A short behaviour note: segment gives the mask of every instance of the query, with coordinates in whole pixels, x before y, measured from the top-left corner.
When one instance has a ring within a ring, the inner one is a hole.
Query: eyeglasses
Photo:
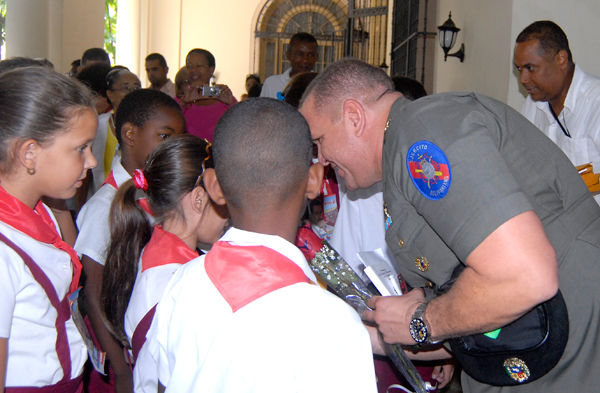
[[[212,143],[205,139],[204,139],[207,144],[206,149],[206,151],[207,155],[202,163],[202,171],[197,180],[194,186],[194,188],[198,187],[199,186],[206,169],[205,165],[208,160],[209,160],[211,156],[210,153],[210,149],[212,145]]]
[[[110,89],[112,91],[117,91],[119,90],[131,92],[131,91],[140,90],[141,88],[141,86],[124,86],[122,87]]]

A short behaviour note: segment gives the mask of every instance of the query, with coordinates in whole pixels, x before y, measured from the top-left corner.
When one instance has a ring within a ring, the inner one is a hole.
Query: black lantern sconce
[[[464,47],[464,43],[462,44],[460,49],[458,52],[451,54],[448,53],[453,47],[456,41],[457,35],[460,30],[451,19],[451,11],[449,14],[449,18],[445,21],[443,25],[438,26],[439,32],[440,44],[445,54],[444,60],[446,61],[448,56],[455,57],[459,58],[462,63],[464,60],[465,52]]]

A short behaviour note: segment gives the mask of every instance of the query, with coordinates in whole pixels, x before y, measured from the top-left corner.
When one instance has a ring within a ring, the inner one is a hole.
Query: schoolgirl
[[[82,303],[88,321],[99,348],[104,351],[109,362],[109,383],[117,393],[131,392],[133,388],[131,371],[123,354],[123,349],[119,342],[114,339],[105,326],[100,313],[100,296],[106,251],[110,242],[109,219],[110,206],[118,188],[132,177],[135,170],[143,167],[148,156],[156,146],[171,137],[185,132],[185,120],[177,102],[164,93],[151,89],[133,90],[120,101],[116,119],[117,136],[121,154],[113,159],[112,169],[104,184],[82,208],[77,217],[79,232],[74,248],[81,257],[85,279]],[[91,390],[111,389],[98,379],[99,373],[92,373],[90,380]]]
[[[227,217],[226,209],[213,203],[204,189],[202,180],[205,169],[213,166],[208,142],[191,135],[184,135],[169,140],[158,146],[150,156],[143,170],[136,170],[133,178],[120,187],[111,206],[110,220],[111,240],[104,271],[101,305],[108,326],[115,337],[127,348],[131,348],[134,361],[142,346],[154,313],[154,309],[174,272],[182,265],[198,256],[197,244],[213,244],[223,235]],[[154,215],[157,225],[152,227],[145,212],[136,200],[137,188],[146,192],[148,204]],[[156,374],[156,365],[136,365],[135,376],[138,372]]]
[[[27,67],[0,74],[0,391],[13,392],[83,392],[82,371],[87,358],[86,347],[70,315],[68,295],[77,287],[81,270],[81,264],[74,250],[63,241],[51,210],[40,201],[43,196],[65,200],[74,196],[88,170],[97,164],[90,149],[96,133],[97,119],[91,95],[85,87],[76,81],[44,67]]]

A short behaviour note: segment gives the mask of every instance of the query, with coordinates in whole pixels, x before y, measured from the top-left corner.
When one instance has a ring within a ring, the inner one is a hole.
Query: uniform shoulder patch
[[[440,200],[448,193],[451,182],[451,171],[449,162],[446,156],[442,150],[434,144],[428,141],[419,141],[410,147],[407,154],[407,168],[413,183],[423,196],[431,200]]]

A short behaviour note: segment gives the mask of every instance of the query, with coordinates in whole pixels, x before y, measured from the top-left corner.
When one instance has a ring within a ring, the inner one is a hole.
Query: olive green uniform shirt
[[[557,392],[572,391],[591,392],[600,388],[600,209],[570,161],[555,144],[526,119],[506,105],[482,95],[459,92],[425,97],[413,102],[400,97],[391,109],[383,147],[384,200],[391,219],[391,226],[386,233],[386,240],[396,259],[397,268],[412,287],[438,286],[448,281],[455,267],[464,263],[471,252],[500,225],[523,212],[533,210],[539,217],[549,239],[556,251],[559,269],[559,285],[568,308],[570,328],[568,344],[559,364],[548,374],[536,381],[515,387],[494,387],[477,382],[463,373],[463,388],[465,392]],[[450,174],[447,194],[437,201],[426,198],[413,183],[407,165],[407,155],[411,147],[421,141],[430,142],[442,150],[448,160]]]

